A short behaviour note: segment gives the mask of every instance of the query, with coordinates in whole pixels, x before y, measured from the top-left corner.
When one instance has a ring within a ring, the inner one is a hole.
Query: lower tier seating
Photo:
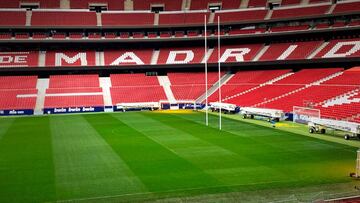
[[[127,87],[115,87],[111,88],[112,103],[115,105],[119,103],[126,103],[147,102],[158,102],[161,100],[167,100],[167,98],[163,89],[163,87],[159,86],[145,86],[141,87],[137,86],[131,86]]]
[[[76,107],[87,107],[104,106],[102,88],[51,88],[46,90],[45,104],[43,108],[55,108]]]
[[[0,90],[0,109],[3,110],[17,110],[34,109],[36,104],[36,98],[37,90],[35,89],[24,89],[20,90]]]
[[[104,106],[103,97],[102,95],[70,95],[68,96],[46,96],[45,99],[45,103],[44,108],[54,108],[73,107],[89,107]]]

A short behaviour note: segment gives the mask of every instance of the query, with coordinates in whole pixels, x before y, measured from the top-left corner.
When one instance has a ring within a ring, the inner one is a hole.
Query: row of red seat
[[[96,62],[96,58],[97,52],[91,50],[83,51],[52,51],[40,52],[45,55],[45,66],[49,67],[58,66],[99,66],[103,65],[107,66],[138,65],[149,65],[154,55],[159,57],[153,59],[153,64],[198,64],[204,61],[204,47],[186,47],[184,48],[163,48],[159,50],[147,49],[113,50],[105,50],[103,54],[103,64]],[[329,42],[319,50],[317,49],[325,42],[321,41],[298,42],[288,43],[276,43],[268,45],[260,44],[251,44],[227,45],[221,46],[220,55],[220,61],[226,63],[248,61],[253,61],[256,55],[259,61],[291,60],[298,59],[307,59],[312,55],[313,58],[333,58],[360,57],[360,39],[336,39]],[[32,51],[30,52],[0,52],[0,67],[36,67],[39,63],[39,52]],[[217,46],[212,51],[212,53],[208,59],[209,63],[218,63]],[[262,49],[262,55],[257,56]]]
[[[353,12],[358,12],[360,7],[360,2],[352,2],[348,3],[337,3],[335,7],[331,12],[331,4],[312,5],[299,7],[286,7],[276,8],[272,11],[265,8],[232,10],[215,12],[215,21],[220,17],[222,23],[239,22],[262,21],[266,18],[271,19],[296,18],[301,17],[315,16],[329,14],[335,14]],[[101,26],[143,26],[166,25],[182,25],[203,24],[205,14],[209,20],[210,13],[206,11],[186,12],[168,12],[160,13],[157,23],[155,20],[155,14],[149,11],[117,12],[113,11],[98,13]],[[96,13],[88,11],[68,10],[45,11],[35,10],[31,14],[30,25],[37,27],[62,26],[76,27],[80,26],[84,27],[95,26],[99,25]],[[25,10],[19,11],[4,10],[0,12],[0,26],[26,26],[26,14]]]
[[[108,39],[130,39],[131,37],[135,39],[148,38],[148,39],[157,38],[181,38],[188,37],[186,38],[197,37],[202,37],[206,34],[196,30],[191,30],[186,32],[182,31],[177,31],[171,32],[167,31],[155,32],[133,32],[132,34],[128,32],[122,32],[118,33],[114,32],[106,32],[103,34],[99,32],[82,33],[78,32],[62,33],[54,33],[50,34],[37,32],[32,34],[28,33],[15,33],[13,37],[11,33],[5,33],[7,32],[0,33],[0,39],[8,40],[10,39],[29,40],[33,39],[37,40],[54,39],[61,39],[82,40],[87,39],[91,40]],[[360,26],[360,20],[354,20],[347,23],[345,21],[337,22],[333,23],[335,24],[323,23],[319,24],[312,27],[308,25],[286,26],[281,26],[265,28],[234,28],[228,31],[222,30],[220,31],[220,35],[242,35],[257,34],[272,33],[283,32],[306,31],[312,29],[323,29],[336,28],[347,27]],[[212,34],[209,30],[207,33],[207,36],[217,36],[218,33],[216,29]]]
[[[360,108],[359,96],[360,86],[360,72],[355,69],[344,71],[338,67],[329,69],[307,69],[292,73],[288,70],[238,71],[222,88],[222,98],[224,102],[232,103],[242,106],[255,106],[269,108],[281,109],[287,112],[291,112],[294,106],[311,106],[321,110],[322,117],[357,120]],[[68,75],[64,76],[50,76],[49,87],[46,91],[45,108],[79,107],[86,106],[104,106],[103,90],[99,87],[99,75]],[[116,74],[110,76],[112,86],[110,90],[113,105],[132,102],[157,102],[161,100],[168,100],[163,88],[161,87],[157,77],[140,74]],[[38,92],[36,88],[37,76],[13,76],[11,77],[0,77],[0,109],[34,109]],[[204,73],[169,73],[168,76],[175,99],[180,100],[195,100],[205,92]],[[216,81],[218,76],[216,72],[210,72],[208,78],[209,89]],[[209,101],[218,101],[218,91],[209,97]],[[327,78],[327,80],[318,84],[308,85],[314,82]],[[339,98],[341,102],[330,103]],[[353,95],[345,98],[344,95]],[[277,80],[270,83],[273,79]]]
[[[169,11],[176,11],[183,10],[183,0],[131,0],[134,10],[150,10],[152,5],[157,6],[155,5],[163,6],[164,10]],[[185,8],[192,10],[199,10],[208,9],[210,5],[220,5],[222,9],[237,9],[241,7],[242,0],[194,0]],[[69,7],[72,9],[88,9],[90,4],[94,4],[94,3],[106,5],[109,10],[124,10],[124,4],[126,0],[104,0],[95,2],[90,0],[69,0]],[[60,8],[60,0],[27,0],[26,2],[14,0],[2,0],[0,3],[0,8],[19,8],[22,3],[38,3],[40,8]],[[249,0],[248,5],[246,5],[250,8],[255,7],[267,7],[268,0]],[[301,0],[282,0],[280,5],[300,5],[302,4]],[[310,0],[309,3],[314,3],[329,2],[329,0]]]

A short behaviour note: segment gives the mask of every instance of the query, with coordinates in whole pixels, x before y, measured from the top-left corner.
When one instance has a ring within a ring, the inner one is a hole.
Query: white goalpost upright
[[[219,130],[223,129],[222,128],[222,124],[221,109],[221,70],[220,53],[220,47],[221,49],[220,42],[220,16],[218,16],[218,31],[217,29],[218,33],[218,79],[219,77],[218,81],[219,101],[220,106],[219,111]]]
[[[208,76],[207,57],[207,17],[208,16],[204,15],[204,29],[205,33],[204,37],[205,41],[204,50],[205,62],[204,60],[205,68],[205,98],[206,96],[205,103],[205,111],[206,111],[205,115],[206,119],[205,117],[206,126],[208,126]]]

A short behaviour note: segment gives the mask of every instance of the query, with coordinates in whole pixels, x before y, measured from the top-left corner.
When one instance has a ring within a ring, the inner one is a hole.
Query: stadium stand
[[[233,29],[228,32],[230,36],[231,35],[238,35],[253,34],[259,34],[267,32],[265,28],[257,28],[255,29]]]
[[[268,6],[265,4],[267,4],[267,0],[249,0],[248,5],[249,8],[256,7],[264,7]]]
[[[320,5],[314,6],[312,5],[304,7],[285,7],[275,8],[271,16],[271,19],[287,18],[304,17],[320,15],[323,15],[327,13],[325,12],[328,12],[330,8],[330,5],[328,4],[324,4],[326,5]]]
[[[157,77],[153,76],[145,76],[145,74],[111,74],[110,76],[112,84],[112,87],[127,86],[158,86],[159,84]]]
[[[47,51],[46,54],[46,60],[45,65],[50,67],[53,66],[94,66],[96,65],[95,60],[95,51],[83,51],[85,52],[77,51]]]
[[[204,17],[205,13],[208,17],[210,13],[201,11],[202,12],[161,12],[159,16],[159,25],[186,25],[199,24],[203,24],[204,22]]]
[[[316,54],[315,58],[326,58],[347,57],[359,57],[360,55],[360,47],[359,40],[360,39],[357,38],[353,39],[344,39],[332,40],[317,54]]]
[[[122,65],[133,65],[150,64],[153,51],[154,50],[148,49],[135,49],[133,50],[125,50],[121,51],[115,50],[108,50],[104,51],[104,53],[105,65],[115,66]]]
[[[273,59],[280,60],[305,59],[306,58],[318,47],[319,47],[322,42],[323,41],[314,41],[310,42],[305,42],[287,43],[283,43],[271,44],[264,54],[260,57],[259,61],[270,60],[275,60]]]
[[[0,26],[25,26],[26,22],[26,12],[23,10],[1,10],[0,13]],[[4,8],[2,7],[0,7],[0,8]]]
[[[143,74],[112,74],[110,76],[112,85],[111,92],[112,101],[113,105],[120,103],[148,102],[158,102],[161,100],[168,100],[163,89],[160,85],[158,80],[156,76],[146,76]]]
[[[12,38],[12,34],[10,33],[0,33],[0,39],[7,40]]]
[[[221,5],[221,8],[224,9],[238,9],[240,6],[241,1],[239,0],[194,0],[196,1],[191,1],[191,4],[190,9],[193,10],[199,10],[208,9],[209,7],[209,5]]]
[[[102,15],[102,25],[105,26],[131,26],[150,25],[154,25],[154,13],[148,12],[112,12],[108,11],[110,12],[103,12]]]
[[[91,4],[94,5],[99,4],[103,5],[102,4],[106,5],[108,10],[124,10],[124,1],[126,0],[108,0],[104,1],[104,0],[99,1],[87,0],[77,0],[73,1],[74,0],[70,1],[70,8],[75,9],[88,9]]]
[[[258,9],[246,9],[225,11],[220,11],[215,13],[215,19],[217,19],[219,15],[220,17],[222,22],[239,22],[244,21],[248,22],[249,21],[264,20],[265,17],[268,11],[266,9],[260,8],[256,8]]]
[[[234,75],[226,84],[222,86],[222,96],[223,98],[227,98],[244,93],[244,92],[249,90],[253,88],[259,88],[261,83],[262,84],[287,74],[291,71],[289,70],[268,70],[264,71],[240,71],[235,74]],[[209,101],[217,101],[219,100],[218,95],[218,91],[217,91],[209,97]]]
[[[308,25],[299,25],[297,26],[288,26],[272,27],[270,30],[270,32],[284,32],[293,31],[291,32],[298,31],[302,31],[310,29]]]
[[[23,1],[17,0],[3,0],[1,1],[0,2],[0,8],[19,8],[22,3],[38,3],[40,9],[41,8],[52,8],[50,9],[56,8],[60,8],[60,1],[58,0],[27,0]]]
[[[160,0],[162,1],[156,0],[133,0],[134,6],[134,10],[151,10],[151,7],[154,6],[159,6],[163,7],[165,11],[180,11],[182,8],[182,1],[166,0]]]
[[[158,86],[151,87],[147,86],[140,87],[138,86],[130,86],[128,87],[113,87],[110,89],[112,98],[113,105],[115,105],[121,103],[127,103],[148,102],[158,102],[161,100],[167,100],[167,98],[162,87]]]
[[[0,79],[0,110],[29,109],[34,109],[35,107],[37,90],[36,89],[37,80],[37,76],[1,76]]]
[[[92,87],[99,87],[99,79],[98,75],[56,75],[54,76],[50,76],[50,83],[49,88],[82,88],[87,87],[85,88]]]
[[[356,12],[360,11],[360,3],[359,1],[351,2],[343,1],[339,1],[336,5],[332,13],[334,14],[345,13],[352,12]]]
[[[221,48],[220,52],[222,53],[221,56],[222,56],[221,61],[227,62],[246,61],[251,61],[263,46],[263,44],[252,44],[248,45],[235,45],[221,46]],[[215,47],[213,53],[209,58],[208,62],[211,63],[217,63],[218,61],[217,51],[218,49],[219,48]],[[234,52],[235,53],[244,53],[242,57],[236,57],[230,54]],[[224,54],[225,50],[228,50],[227,53]]]
[[[99,79],[98,75],[57,75],[53,76],[50,76],[49,87],[46,91],[45,103],[44,108],[53,108],[76,107],[85,107],[104,106],[102,90],[99,86]]]
[[[55,11],[46,11],[36,10],[32,12],[31,25],[34,26],[48,27],[67,26],[79,26],[83,27],[90,26],[96,26],[97,24],[96,14],[95,12],[83,11],[73,11],[69,10],[63,11],[59,10]]]
[[[286,6],[291,5],[299,5],[301,2],[301,0],[282,0],[281,3],[282,7],[284,5],[288,5]]]
[[[164,48],[160,49],[159,56],[157,63],[158,64],[167,64],[171,63],[176,64],[197,63],[201,63],[203,59],[204,55],[204,48],[202,47],[187,47],[185,48]],[[190,56],[193,55],[193,57]]]

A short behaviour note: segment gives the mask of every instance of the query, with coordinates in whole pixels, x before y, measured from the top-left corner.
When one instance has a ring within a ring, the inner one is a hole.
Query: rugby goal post
[[[308,124],[309,121],[310,123],[310,118],[319,118],[321,117],[320,110],[321,109],[317,109],[306,107],[293,106],[293,122],[297,123]]]

